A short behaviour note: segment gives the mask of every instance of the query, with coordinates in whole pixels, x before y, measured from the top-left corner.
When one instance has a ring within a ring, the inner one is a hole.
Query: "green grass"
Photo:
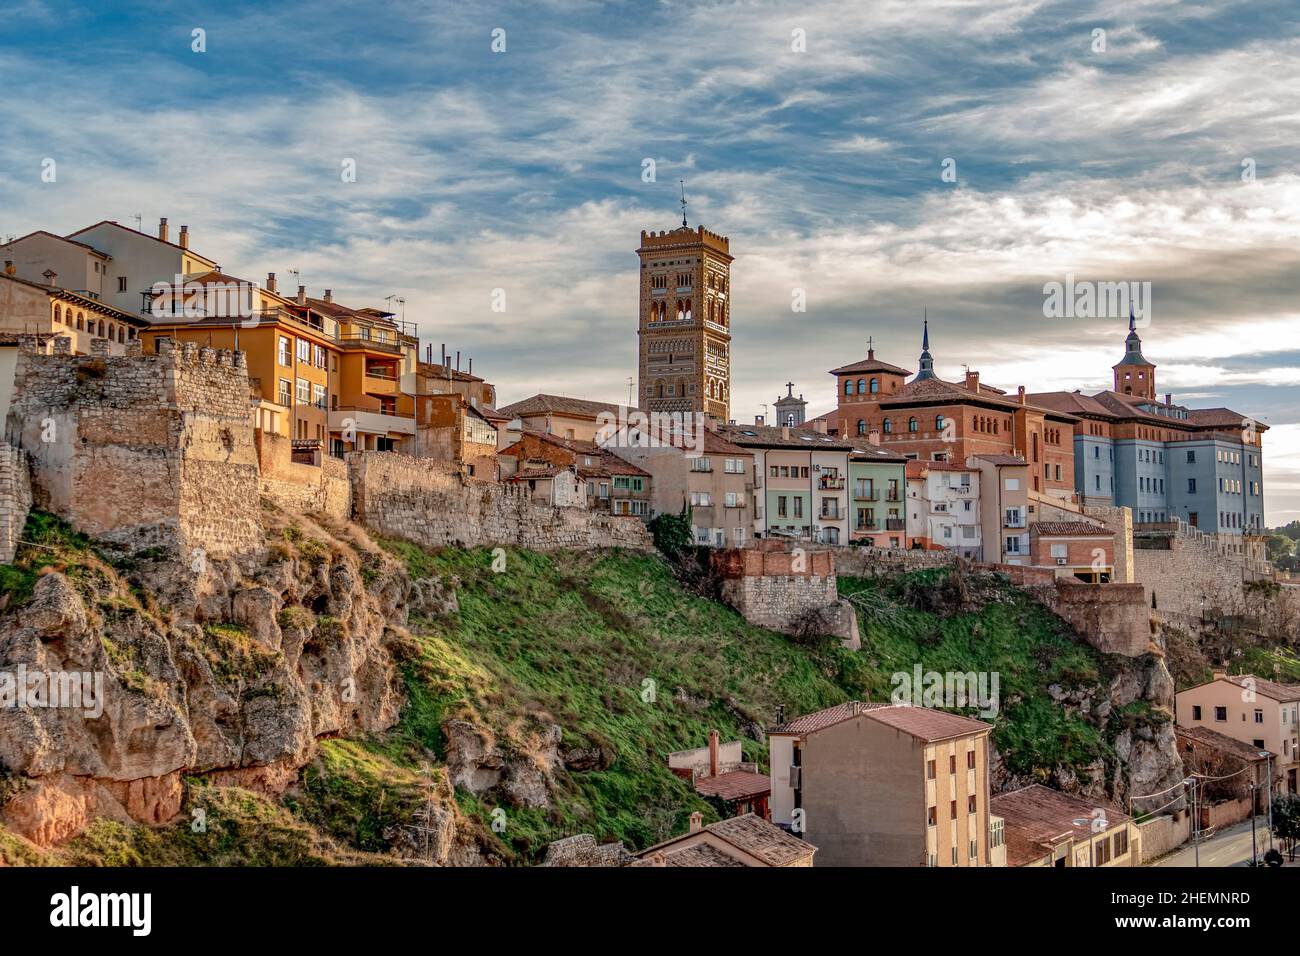
[[[561,750],[600,747],[614,756],[608,768],[558,775],[560,791],[551,810],[505,806],[505,832],[492,832],[494,799],[458,792],[457,802],[507,860],[537,860],[549,841],[581,831],[643,847],[684,828],[693,809],[714,820],[717,812],[666,769],[667,752],[705,745],[709,728],[719,729],[724,740],[743,739],[745,757],[766,768],[767,750],[743,733],[744,727],[773,725],[781,706],[789,717],[855,698],[888,700],[894,671],[910,671],[918,660],[926,671],[999,671],[1002,710],[995,722],[994,736],[1010,770],[1044,776],[1059,763],[1082,766],[1109,752],[1098,729],[1051,701],[1044,688],[1053,682],[1069,687],[1103,680],[1106,668],[1100,654],[1070,637],[1067,625],[1007,586],[977,613],[948,615],[915,610],[902,601],[907,579],[887,584],[841,577],[841,588],[889,612],[862,617],[863,650],[854,654],[830,640],[809,647],[750,624],[729,608],[685,591],[659,557],[624,553],[547,555],[510,550],[504,573],[493,573],[489,549],[427,551],[405,542],[386,540],[381,545],[405,562],[412,577],[457,577],[460,612],[447,620],[413,620],[404,669],[410,702],[385,744],[392,759],[409,765],[422,754],[446,755],[441,726],[451,716],[490,726],[505,740],[523,740],[548,723],[563,727]],[[936,581],[913,576],[911,587],[928,588]]]

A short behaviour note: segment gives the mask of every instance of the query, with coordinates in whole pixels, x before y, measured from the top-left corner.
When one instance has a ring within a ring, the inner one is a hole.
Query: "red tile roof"
[[[861,715],[888,725],[919,739],[933,741],[992,730],[992,726],[984,722],[924,707],[915,707],[903,704],[850,701],[802,717],[770,729],[769,734],[787,734],[800,736],[818,731]]]
[[[715,837],[769,866],[784,866],[813,855],[817,848],[751,813],[712,823],[702,829]],[[652,858],[659,853],[664,854],[665,866],[744,866],[744,863],[698,840],[688,847],[674,849],[674,845],[693,837],[693,833],[685,833],[646,849],[639,854],[634,866],[653,866]]]
[[[828,373],[834,375],[878,371],[907,376],[912,374],[909,370],[869,357],[832,370]]]
[[[1020,457],[1006,454],[978,454],[973,457],[992,464],[1002,466],[1022,466],[1027,464],[1026,460]]]
[[[584,399],[540,393],[533,396],[500,408],[499,411],[512,417],[522,417],[526,415],[559,414],[575,417],[597,418],[602,412],[619,415],[621,409],[624,415],[629,411],[628,406]]]
[[[770,779],[767,775],[738,770],[720,774],[717,776],[696,778],[694,783],[697,793],[706,796],[715,796],[728,801],[744,800],[767,794],[771,791]]]
[[[1267,752],[1230,737],[1210,728],[1201,726],[1192,726],[1188,727],[1175,727],[1177,736],[1189,738],[1217,751],[1228,754],[1251,763],[1264,762],[1267,758],[1260,755]]]
[[[1065,839],[1086,841],[1100,810],[1107,829],[1130,820],[1128,816],[1109,804],[1065,794],[1038,784],[1034,784],[990,798],[989,813],[1005,820],[1005,834],[1008,866],[1018,866],[1033,862],[1045,856],[1053,846]]]
[[[1287,702],[1300,699],[1300,684],[1285,684],[1257,677],[1253,675],[1228,675],[1222,679],[1244,688],[1253,690],[1257,693],[1279,702]]]
[[[1084,521],[1060,521],[1044,522],[1040,521],[1030,524],[1030,532],[1036,532],[1041,536],[1098,536],[1113,537],[1113,532],[1102,526],[1094,525]]]

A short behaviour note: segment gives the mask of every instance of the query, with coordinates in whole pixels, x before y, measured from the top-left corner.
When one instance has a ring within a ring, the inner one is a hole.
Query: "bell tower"
[[[701,412],[721,422],[729,421],[730,395],[731,293],[729,239],[698,226],[692,230],[686,223],[684,198],[682,226],[667,232],[641,232],[639,299],[639,383],[636,402],[643,410],[665,412]]]
[[[1113,367],[1114,377],[1114,392],[1154,400],[1156,396],[1155,375],[1155,365],[1146,360],[1141,351],[1141,341],[1136,331],[1135,317],[1130,309],[1129,333],[1126,339],[1124,357]]]

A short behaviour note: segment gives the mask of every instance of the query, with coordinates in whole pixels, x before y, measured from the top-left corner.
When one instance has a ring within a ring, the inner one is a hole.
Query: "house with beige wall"
[[[992,797],[992,812],[1004,822],[1007,866],[1066,867],[1126,867],[1139,865],[1141,856],[1141,831],[1131,818],[1113,807],[1034,784]]]
[[[1297,792],[1298,746],[1300,739],[1300,685],[1280,683],[1251,675],[1229,675],[1216,671],[1213,680],[1176,694],[1176,725],[1181,728],[1207,727],[1261,751],[1272,751],[1272,773],[1275,792]]]
[[[500,407],[497,411],[502,415],[522,421],[526,427],[567,439],[582,441],[594,441],[603,424],[600,416],[612,416],[614,421],[626,418],[629,411],[628,407],[602,402],[540,393],[524,400]],[[508,440],[503,431],[502,440]]]
[[[616,435],[604,447],[607,452],[638,466],[652,476],[651,517],[664,513],[676,515],[689,505],[696,543],[713,547],[745,547],[753,538],[751,505],[754,477],[754,456],[752,452],[726,440],[709,428],[703,432],[702,448],[690,449],[663,442],[639,442],[627,440],[625,433]]]
[[[127,343],[135,340],[149,324],[138,315],[123,312],[98,300],[53,284],[24,279],[14,273],[12,265],[7,263],[5,271],[0,274],[0,333],[15,335],[36,335],[68,338],[73,354],[87,355],[93,352],[93,343],[99,341],[111,356],[124,354]]]
[[[965,464],[979,469],[981,494],[980,520],[984,562],[1029,566],[1032,560],[1028,528],[1030,479],[1028,463],[1022,458],[1004,454],[972,455]]]
[[[1000,825],[990,817],[989,746],[990,724],[937,710],[906,705],[850,701],[782,724],[769,730],[772,820],[818,845],[818,866],[997,866],[1001,860]]]

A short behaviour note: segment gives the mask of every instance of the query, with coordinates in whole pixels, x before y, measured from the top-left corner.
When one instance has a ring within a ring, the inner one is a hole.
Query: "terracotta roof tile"
[[[873,358],[866,358],[832,370],[828,374],[834,375],[876,371],[887,372],[905,376],[913,374],[908,370]]]
[[[1180,727],[1174,728],[1177,736],[1190,738],[1218,751],[1229,754],[1249,762],[1263,762],[1266,758],[1260,755],[1261,750],[1207,727],[1200,726]]]
[[[705,796],[716,796],[729,801],[746,799],[771,793],[770,779],[767,775],[738,770],[709,777],[696,778],[694,784],[697,792]]]
[[[1061,521],[1043,522],[1033,522],[1030,526],[1031,533],[1036,532],[1041,536],[1102,536],[1113,537],[1113,532],[1102,526],[1096,525],[1083,521]]]
[[[750,813],[709,824],[705,829],[736,847],[762,860],[770,866],[783,866],[815,853],[816,847],[791,835],[779,827]]]
[[[1128,816],[1111,805],[1064,794],[1038,784],[991,797],[989,813],[1005,820],[1005,834],[1008,865],[1017,867],[1044,857],[1054,844],[1066,838],[1086,841],[1096,816],[1094,811],[1101,810],[1109,828],[1129,820]]]
[[[604,412],[616,415],[628,413],[629,409],[624,405],[541,393],[500,408],[499,412],[515,417],[550,413],[595,418]]]

